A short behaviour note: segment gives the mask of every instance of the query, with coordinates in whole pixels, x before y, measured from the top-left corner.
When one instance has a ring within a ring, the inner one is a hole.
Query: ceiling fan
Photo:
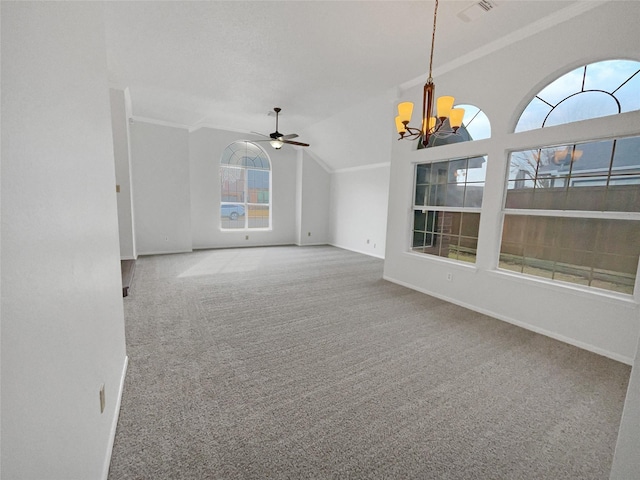
[[[276,127],[275,132],[268,135],[269,136],[256,132],[251,132],[268,138],[264,140],[257,140],[257,142],[264,142],[268,141],[274,149],[278,149],[282,148],[283,144],[298,145],[296,146],[308,147],[309,144],[290,140],[299,136],[296,134],[292,134],[284,135],[278,132],[278,118],[281,107],[275,107],[274,109],[276,117]]]

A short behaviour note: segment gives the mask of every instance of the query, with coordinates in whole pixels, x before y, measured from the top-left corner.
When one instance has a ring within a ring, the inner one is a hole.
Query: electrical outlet
[[[100,412],[103,413],[105,408],[105,402],[106,404],[105,397],[105,386],[103,383],[102,385],[99,392],[100,406]]]
[[[248,240],[249,239],[249,235],[246,235],[245,238],[245,240]]]
[[[370,239],[367,239],[366,242],[368,245],[370,243]]]
[[[446,276],[446,280],[450,282],[453,280],[453,276],[452,273],[448,272]]]
[[[311,232],[308,232],[308,236],[310,237],[311,236]]]

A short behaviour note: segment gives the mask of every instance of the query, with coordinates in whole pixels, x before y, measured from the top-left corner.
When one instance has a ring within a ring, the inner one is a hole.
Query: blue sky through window
[[[627,60],[609,60],[591,64],[577,68],[558,78],[542,89],[532,100],[522,113],[515,130],[516,132],[573,122],[590,118],[595,118],[629,111],[640,110],[640,62]]]

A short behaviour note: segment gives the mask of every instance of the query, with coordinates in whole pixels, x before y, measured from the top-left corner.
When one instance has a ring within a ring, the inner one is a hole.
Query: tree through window
[[[266,153],[258,146],[248,141],[239,141],[231,144],[224,150],[220,164],[221,200],[220,207],[221,229],[271,229],[271,176],[270,161]]]

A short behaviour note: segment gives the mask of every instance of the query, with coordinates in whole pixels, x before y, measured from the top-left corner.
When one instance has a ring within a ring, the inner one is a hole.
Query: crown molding
[[[207,122],[196,122],[195,124],[189,127],[189,132],[192,133],[201,129],[205,128],[224,131],[243,134],[248,135],[256,136],[250,132],[246,130],[235,128],[231,128],[216,124]]]
[[[344,173],[375,169],[382,168],[386,168],[391,166],[391,162],[385,162],[379,163],[374,164],[343,168],[334,170],[333,173]]]
[[[472,51],[440,66],[434,69],[433,77],[437,77],[509,46],[512,44],[542,32],[583,14],[603,4],[607,3],[607,0],[590,0],[588,1],[577,1],[573,4],[567,7],[509,34]],[[423,85],[428,75],[426,73],[421,76],[400,85],[398,89],[400,93],[419,85]]]
[[[129,118],[130,123],[145,123],[157,125],[183,129],[190,131],[190,126],[174,122],[167,121],[155,119],[147,117],[137,116],[134,115]]]

